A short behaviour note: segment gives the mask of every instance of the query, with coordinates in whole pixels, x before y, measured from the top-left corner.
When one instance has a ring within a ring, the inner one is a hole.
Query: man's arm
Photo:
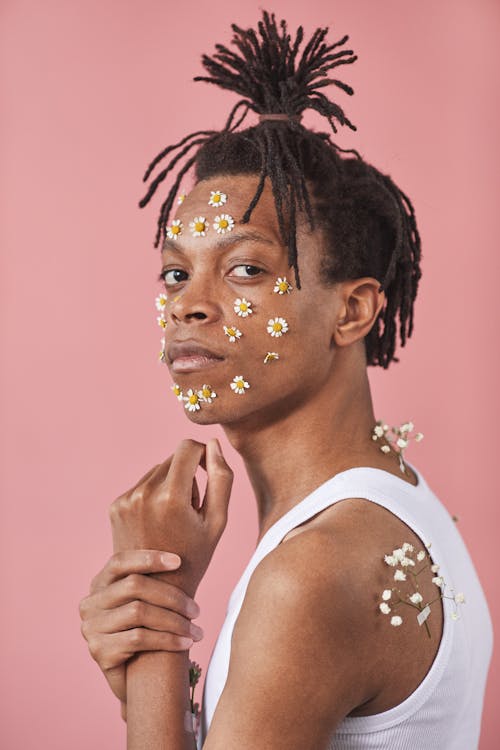
[[[127,666],[127,750],[193,750],[196,746],[192,725],[189,695],[189,652],[145,652],[133,657]]]
[[[331,535],[316,530],[300,534],[274,549],[254,571],[233,634],[228,678],[212,721],[203,750],[272,748],[285,747],[290,750],[317,750],[327,747],[329,738],[337,725],[351,710],[373,697],[378,688],[374,677],[371,635],[374,614],[373,589],[356,580],[358,576],[349,550],[333,544]]]

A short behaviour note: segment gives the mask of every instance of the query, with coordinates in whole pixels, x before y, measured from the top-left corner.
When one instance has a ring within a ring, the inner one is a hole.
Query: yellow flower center
[[[221,219],[219,222],[219,228],[227,228],[229,224],[229,222],[225,219]]]
[[[202,391],[203,396],[206,397],[210,397],[211,395],[211,389],[207,388],[203,388]]]
[[[189,398],[189,403],[194,405],[197,404],[198,400],[198,395],[196,394],[192,394]]]
[[[195,229],[197,232],[201,232],[205,230],[205,223],[203,222],[195,222]]]
[[[288,288],[288,283],[286,282],[280,282],[279,285],[279,290],[283,292],[286,292]]]
[[[239,389],[243,389],[244,387],[244,381],[242,380],[238,380],[236,383],[236,384]]]
[[[282,324],[279,322],[275,322],[273,325],[273,330],[276,332],[278,332],[282,330]]]
[[[176,385],[173,390],[173,391],[176,396],[179,396],[181,392],[180,387]]]
[[[171,233],[174,234],[179,234],[181,230],[179,225],[172,225],[170,228]]]
[[[229,328],[228,327],[227,332],[229,335],[229,336],[234,337],[236,334],[236,330],[233,328]]]
[[[245,302],[241,302],[239,306],[241,311],[247,311],[248,307],[248,306]]]
[[[221,198],[220,194],[218,193],[212,197],[212,202],[216,203],[220,202]]]

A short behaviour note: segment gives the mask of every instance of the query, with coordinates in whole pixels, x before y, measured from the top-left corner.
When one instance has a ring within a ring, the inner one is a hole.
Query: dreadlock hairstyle
[[[399,362],[395,355],[398,314],[401,347],[413,332],[413,306],[421,273],[420,267],[421,245],[413,207],[409,199],[391,179],[366,162],[355,149],[342,149],[331,140],[330,134],[306,129],[300,122],[303,110],[312,109],[327,118],[333,132],[337,133],[336,122],[356,130],[339,105],[329,99],[319,90],[332,84],[352,96],[354,89],[339,80],[326,77],[328,71],[341,65],[351,64],[357,59],[352,50],[340,49],[348,39],[348,35],[330,45],[324,41],[328,28],[317,28],[298,59],[298,53],[304,34],[300,25],[292,42],[285,19],[277,26],[274,15],[263,10],[263,19],[258,22],[258,32],[232,24],[235,52],[218,43],[213,57],[202,55],[202,62],[210,76],[195,76],[194,81],[206,81],[244,96],[234,105],[222,131],[200,130],[165,148],[149,165],[143,179],[147,181],[156,165],[175,150],[180,149],[151,183],[139,206],[144,207],[150,200],[159,185],[182,158],[186,158],[160,210],[154,247],[166,236],[169,216],[183,177],[195,162],[195,183],[217,175],[258,174],[260,178],[256,191],[241,221],[247,223],[263,191],[266,177],[271,183],[282,241],[288,248],[288,263],[294,269],[296,284],[300,288],[296,228],[298,212],[305,212],[311,231],[316,227],[323,229],[327,247],[321,270],[323,280],[327,285],[368,275],[381,281],[379,291],[385,291],[386,300],[372,328],[364,338],[367,365],[379,365],[387,369],[391,361]],[[250,109],[260,115],[282,115],[278,118],[260,119],[259,124],[237,131]],[[196,146],[196,152],[188,157],[189,151]]]

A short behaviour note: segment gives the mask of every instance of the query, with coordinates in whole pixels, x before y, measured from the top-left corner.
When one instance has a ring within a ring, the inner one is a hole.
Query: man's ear
[[[346,346],[365,337],[374,324],[386,298],[384,291],[379,292],[380,282],[372,277],[364,277],[353,280],[349,280],[338,284],[338,289],[340,300],[333,336],[336,346]]]

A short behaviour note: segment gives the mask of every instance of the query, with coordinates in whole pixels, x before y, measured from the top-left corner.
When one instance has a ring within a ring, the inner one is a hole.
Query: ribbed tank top
[[[330,738],[328,750],[388,749],[393,750],[475,750],[478,746],[485,686],[493,645],[493,630],[488,606],[477,574],[461,535],[447,510],[429,487],[422,474],[411,464],[407,462],[419,480],[416,486],[384,470],[368,467],[357,467],[340,472],[322,484],[274,523],[263,536],[229,599],[226,616],[211,657],[204,685],[201,723],[197,750],[202,746],[227,678],[233,628],[241,608],[251,575],[261,560],[278,545],[291,530],[340,500],[352,498],[363,498],[386,508],[411,528],[424,544],[431,542],[431,553],[445,581],[447,591],[464,592],[466,601],[459,609],[459,620],[452,620],[451,615],[455,608],[451,599],[443,599],[444,621],[441,642],[430,670],[414,692],[400,704],[384,712],[368,716],[344,718]]]

